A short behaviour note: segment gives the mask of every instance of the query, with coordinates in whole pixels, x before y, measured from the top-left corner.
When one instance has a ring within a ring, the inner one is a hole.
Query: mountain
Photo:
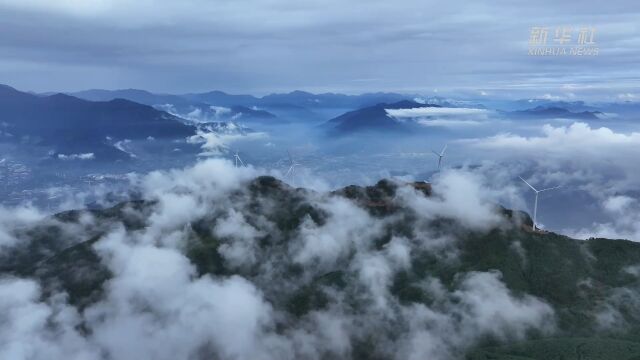
[[[298,90],[289,93],[279,94],[272,94],[264,96],[259,100],[262,106],[270,106],[280,104],[291,104],[304,107],[313,108],[358,108],[375,105],[375,104],[384,103],[396,102],[412,98],[411,96],[394,93],[368,93],[357,95],[349,95],[334,93],[329,93],[315,94]]]
[[[277,116],[269,112],[261,109],[249,108],[245,106],[232,106],[230,109],[232,113],[234,118],[240,118],[263,119],[273,119]]]
[[[530,109],[533,107],[561,108],[566,109],[572,112],[595,111],[599,108],[590,105],[582,101],[563,101],[559,100],[537,99],[523,99],[521,100],[514,101],[509,105],[516,110],[525,110]]]
[[[186,120],[188,124],[227,121],[252,122],[258,122],[267,124],[274,122],[280,122],[276,115],[261,109],[254,109],[243,106],[236,106],[228,107],[209,105],[197,105],[175,106],[171,104],[154,105],[154,107],[160,110],[165,111],[182,119]]]
[[[561,107],[556,107],[538,106],[531,109],[508,112],[504,112],[502,113],[509,117],[522,118],[561,118],[583,120],[597,120],[602,113],[598,111],[591,111],[573,112]]]
[[[95,158],[105,160],[119,158],[128,158],[126,154],[106,142],[107,137],[115,139],[143,139],[150,136],[156,138],[182,138],[193,134],[194,128],[183,124],[179,118],[149,106],[122,99],[93,102],[62,94],[56,94],[48,96],[37,96],[19,91],[3,85],[0,89],[0,109],[4,125],[3,132],[13,135],[14,140],[52,147],[55,153],[61,156],[71,156],[81,154],[94,154]]]
[[[110,101],[116,99],[124,99],[152,106],[160,110],[165,111],[180,118],[199,123],[206,122],[232,121],[244,120],[248,121],[273,120],[277,116],[264,110],[250,108],[241,104],[251,104],[255,102],[247,100],[252,97],[229,95],[219,92],[212,92],[197,96],[193,94],[183,96],[166,94],[157,94],[142,90],[133,89],[117,90],[109,90],[93,89],[68,94],[73,96],[92,101]]]
[[[187,297],[178,291],[157,289],[163,281],[190,281],[196,284],[195,298],[214,297],[213,307],[236,303],[235,298],[205,291],[208,284],[228,285],[240,280],[241,287],[231,287],[241,300],[242,321],[249,322],[251,305],[242,291],[250,283],[275,316],[274,332],[290,339],[294,335],[309,339],[319,325],[322,342],[331,342],[325,336],[340,334],[340,344],[348,343],[339,355],[328,356],[337,350],[329,345],[317,358],[387,359],[407,343],[432,345],[435,359],[637,359],[640,355],[640,321],[638,269],[640,262],[640,244],[624,240],[592,239],[582,241],[548,232],[533,232],[529,215],[494,206],[501,223],[485,230],[469,227],[444,205],[437,207],[440,189],[422,183],[400,184],[383,179],[374,186],[350,186],[327,194],[291,187],[272,177],[263,176],[247,181],[221,200],[220,208],[212,208],[189,220],[183,216],[161,217],[169,203],[156,200],[130,201],[104,210],[72,210],[12,231],[17,245],[0,253],[0,272],[7,277],[35,279],[43,289],[42,300],[58,304],[68,300],[67,313],[73,308],[81,338],[104,333],[104,327],[118,322],[109,318],[124,312],[129,318],[121,318],[152,337],[158,334],[131,320],[138,312],[164,329],[173,325],[174,312],[180,311],[179,322],[188,324],[217,323],[205,306],[188,306]],[[149,270],[139,261],[159,256],[164,267],[178,262],[188,277],[157,269]],[[442,215],[427,218],[410,201],[430,201]],[[204,343],[198,353],[207,358],[227,358],[218,352],[219,343]],[[163,245],[158,229],[180,229],[182,237],[168,231],[169,244]],[[236,324],[234,316],[223,314],[225,323]],[[125,292],[131,282],[135,286],[132,296]],[[183,186],[178,189],[183,199],[189,191]],[[606,324],[627,324],[610,330]],[[131,313],[121,309],[131,302]],[[248,243],[249,236],[256,236],[255,243]],[[234,208],[224,210],[230,200]]]
[[[181,95],[181,97],[191,101],[195,101],[212,105],[229,107],[232,106],[244,106],[251,107],[259,104],[259,99],[251,95],[233,95],[220,91],[209,91],[211,92],[197,93],[192,93]]]
[[[632,119],[636,117],[640,114],[640,102],[636,101],[635,102],[629,101],[624,102],[608,103],[600,103],[596,105],[603,111],[609,113],[613,113],[628,116]]]
[[[132,89],[114,90],[93,89],[70,93],[68,95],[91,101],[109,101],[117,99],[124,99],[147,105],[170,104],[177,106],[191,105],[191,102],[179,96],[167,94],[156,94],[144,90]]]
[[[334,93],[328,93],[316,94],[298,90],[287,93],[279,93],[269,94],[259,98],[249,95],[233,95],[225,93],[221,91],[214,91],[202,93],[195,93],[180,95],[184,98],[192,101],[196,101],[218,106],[232,106],[239,105],[251,107],[252,106],[259,106],[268,108],[273,106],[292,105],[309,108],[355,108],[374,105],[375,104],[385,102],[395,102],[414,97],[395,93],[368,93],[357,95],[349,95]]]
[[[193,122],[220,121],[243,121],[266,124],[288,122],[314,122],[323,121],[347,109],[355,109],[372,106],[383,103],[394,103],[418,97],[414,95],[381,92],[375,93],[366,93],[358,95],[350,95],[335,93],[326,93],[316,94],[298,90],[287,93],[276,93],[258,97],[250,95],[235,95],[216,90],[202,93],[192,93],[177,95],[152,93],[144,90],[133,89],[113,90],[92,89],[68,94],[84,99],[94,101],[106,101],[121,98],[152,106]]]
[[[387,114],[386,109],[405,109],[429,107],[441,107],[438,105],[426,104],[422,104],[412,101],[405,100],[394,103],[388,104],[383,103],[368,107],[363,108],[345,113],[328,121],[323,125],[333,133],[342,134],[360,131],[378,131],[382,130],[401,131],[407,131],[411,124],[398,122]]]
[[[118,98],[122,98],[149,105],[170,104],[177,106],[182,106],[186,104],[199,105],[210,105],[227,107],[242,106],[250,108],[256,106],[267,107],[289,105],[310,108],[356,108],[370,106],[380,103],[391,103],[413,98],[416,96],[394,93],[366,93],[358,95],[348,95],[336,93],[326,93],[316,94],[298,90],[287,93],[275,93],[259,97],[248,95],[241,95],[230,94],[220,91],[212,91],[200,93],[192,93],[177,95],[152,93],[144,90],[133,89],[113,90],[92,89],[68,94],[81,98],[94,101],[106,101]]]

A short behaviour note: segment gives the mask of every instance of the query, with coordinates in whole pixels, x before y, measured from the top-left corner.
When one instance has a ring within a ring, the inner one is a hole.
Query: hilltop
[[[407,351],[407,341],[436,342],[426,353],[436,358],[504,359],[607,358],[629,359],[640,354],[640,338],[637,334],[639,282],[640,244],[623,240],[596,239],[578,240],[553,233],[532,233],[530,216],[492,204],[477,209],[487,214],[463,214],[449,205],[443,192],[424,183],[402,184],[385,179],[372,186],[350,186],[327,194],[293,187],[266,175],[253,179],[219,197],[220,207],[198,196],[208,208],[182,224],[180,217],[163,218],[164,200],[152,199],[125,202],[107,209],[66,211],[14,232],[20,244],[2,255],[2,274],[37,280],[43,290],[43,301],[53,301],[55,294],[67,293],[69,305],[87,315],[108,304],[123,276],[132,270],[165,274],[165,270],[140,268],[141,264],[121,262],[114,269],[111,256],[119,256],[112,236],[127,237],[132,255],[139,249],[172,248],[183,254],[193,268],[190,282],[210,278],[223,282],[243,278],[257,288],[261,297],[275,313],[268,328],[285,337],[299,336],[303,328],[312,338],[329,315],[344,318],[331,326],[340,325],[349,345],[336,350],[336,338],[314,348],[322,356],[365,359],[391,357],[395,351]],[[162,317],[164,305],[147,303],[140,292],[140,311]],[[90,337],[93,328],[103,326],[90,317],[81,321],[83,336]],[[480,216],[490,224],[485,226],[466,218]],[[215,345],[203,351],[225,357]],[[297,356],[309,357],[305,349],[292,350]],[[145,282],[154,280],[141,275],[135,280]],[[197,319],[180,318],[188,323]]]

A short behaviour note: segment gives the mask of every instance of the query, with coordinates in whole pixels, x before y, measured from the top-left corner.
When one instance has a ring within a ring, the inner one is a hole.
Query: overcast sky
[[[228,92],[262,94],[296,89],[353,93],[376,91],[408,91],[426,94],[448,93],[493,96],[513,94],[540,97],[582,98],[594,95],[633,100],[640,97],[640,4],[637,0],[615,1],[572,1],[540,0],[519,3],[497,0],[435,2],[428,0],[347,0],[310,1],[304,0],[193,0],[171,1],[145,0],[132,1],[118,0],[0,0],[0,81],[23,90],[44,91],[71,91],[92,88],[141,88],[153,91],[177,93],[218,89]],[[535,57],[527,54],[531,27],[549,27],[548,43],[553,43],[555,27],[573,27],[572,42],[576,41],[579,27],[594,27],[598,56]]]

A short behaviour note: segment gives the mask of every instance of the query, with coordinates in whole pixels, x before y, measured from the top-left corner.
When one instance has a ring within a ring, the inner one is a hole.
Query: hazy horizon
[[[551,97],[565,99],[598,97],[604,99],[637,100],[639,96],[639,77],[634,68],[640,61],[638,20],[640,5],[631,1],[585,1],[576,6],[544,0],[517,6],[508,3],[478,2],[449,2],[444,5],[435,2],[407,0],[394,4],[383,1],[317,4],[312,2],[252,1],[237,3],[193,0],[172,4],[150,0],[138,3],[93,1],[52,3],[38,0],[25,1],[3,0],[0,4],[0,13],[4,14],[0,45],[4,55],[0,63],[0,82],[35,92],[60,91],[67,92],[95,88],[111,89],[138,88],[161,93],[199,92],[217,89],[230,93],[268,94],[298,89],[313,92],[363,93],[372,90],[428,94],[455,93],[499,97],[513,94],[525,98]],[[594,37],[590,39],[599,49],[597,56],[530,56],[527,52],[534,29],[540,27],[548,29],[548,44],[556,46],[556,31],[570,30],[570,41],[577,42],[581,29],[593,29]]]

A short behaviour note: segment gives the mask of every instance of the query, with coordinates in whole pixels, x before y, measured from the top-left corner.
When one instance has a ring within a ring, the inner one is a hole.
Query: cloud
[[[433,181],[433,186],[436,191],[433,197],[416,196],[415,191],[409,188],[404,188],[399,195],[403,201],[424,217],[433,219],[441,217],[454,219],[470,229],[482,230],[493,228],[499,225],[503,218],[496,213],[496,207],[498,196],[487,188],[482,185],[483,180],[479,175],[467,171],[447,170],[437,176]]]
[[[617,98],[624,101],[637,101],[639,98],[640,100],[640,95],[632,93],[622,93],[617,95]]]
[[[82,153],[80,154],[67,154],[69,155],[63,154],[59,154],[57,155],[58,159],[65,160],[77,160],[75,159],[82,160],[90,160],[95,159],[95,157],[94,153]]]
[[[117,273],[107,286],[107,298],[87,311],[86,316],[90,325],[94,330],[93,339],[99,347],[105,348],[112,357],[118,359],[132,359],[149,356],[158,359],[192,358],[201,350],[201,356],[220,356],[224,358],[270,358],[265,347],[262,331],[270,325],[271,307],[263,300],[259,290],[247,280],[236,276],[225,279],[213,279],[207,276],[195,278],[195,269],[184,255],[170,248],[160,248],[150,245],[127,244],[123,232],[116,232],[99,243],[97,249],[108,262],[108,267]]]
[[[461,278],[459,288],[450,293],[437,283],[432,284],[439,303],[435,310],[419,304],[405,310],[408,321],[413,331],[404,343],[398,358],[444,360],[463,356],[459,349],[468,346],[478,340],[479,334],[491,334],[503,339],[520,339],[529,329],[538,329],[548,333],[553,330],[555,321],[552,307],[531,296],[514,297],[500,280],[500,275],[496,273],[476,273],[472,272]]]
[[[223,137],[213,132],[208,132],[198,131],[197,134],[192,136],[187,139],[187,142],[193,144],[202,144],[201,147],[203,151],[198,155],[202,156],[214,156],[221,155],[223,151],[227,147],[227,143]]]
[[[0,206],[0,253],[4,247],[5,248],[15,245],[20,240],[14,235],[15,230],[31,225],[43,219],[44,215],[35,207],[29,204],[28,205],[15,207],[16,208]]]
[[[540,136],[524,136],[508,133],[504,133],[485,138],[459,141],[478,150],[488,151],[488,155],[500,160],[512,160],[516,159],[532,161],[545,170],[549,177],[553,176],[554,180],[568,182],[573,180],[583,182],[594,181],[597,188],[590,189],[591,193],[615,191],[627,191],[635,188],[639,177],[633,159],[638,155],[636,150],[640,145],[640,133],[632,132],[628,134],[614,131],[606,127],[594,128],[585,123],[577,122],[567,126],[544,125]],[[601,186],[604,182],[608,182],[607,186]],[[584,185],[585,190],[590,186]]]
[[[484,109],[466,108],[457,108],[435,107],[420,107],[422,108],[400,109],[384,109],[388,114],[394,117],[408,117],[412,118],[419,117],[431,116],[433,115],[438,116],[454,115],[458,116],[463,115],[482,115],[487,113],[488,111]]]
[[[224,153],[233,142],[244,140],[250,141],[267,138],[267,134],[263,132],[252,132],[245,134],[236,131],[236,125],[232,123],[228,123],[228,133],[222,133],[212,130],[210,131],[198,130],[196,134],[187,138],[187,142],[191,144],[201,144],[201,148],[203,151],[198,155],[206,157],[218,156]]]
[[[9,358],[62,359],[76,353],[81,360],[109,358],[123,360],[151,357],[155,359],[239,358],[276,359],[347,357],[368,338],[372,343],[368,350],[381,357],[447,359],[460,356],[482,339],[523,340],[531,329],[549,333],[555,328],[553,309],[541,300],[526,294],[512,294],[496,272],[460,272],[449,287],[428,275],[416,282],[434,301],[424,302],[401,302],[392,288],[397,275],[411,270],[417,257],[429,254],[448,262],[456,256],[451,246],[457,241],[455,231],[446,238],[431,231],[428,224],[442,218],[453,219],[459,228],[483,231],[503,224],[492,202],[500,193],[486,186],[485,180],[465,170],[446,170],[434,179],[435,195],[429,199],[402,184],[392,202],[405,205],[407,212],[386,216],[372,215],[359,204],[338,195],[291,189],[286,191],[255,189],[251,192],[249,184],[260,172],[250,167],[235,168],[230,161],[209,158],[190,167],[132,177],[132,184],[149,202],[146,210],[125,209],[126,219],[138,219],[145,227],[133,230],[116,222],[105,227],[93,246],[101,264],[113,275],[104,285],[104,294],[81,311],[67,302],[67,295],[56,286],[52,296],[43,296],[34,279],[10,279],[0,284],[0,317],[10,320],[0,323],[0,334],[10,334],[11,347],[0,347]],[[190,246],[202,236],[217,247],[226,273],[202,272],[189,256]],[[294,316],[288,309],[298,303],[290,300],[309,288],[321,293],[326,302]],[[72,230],[77,238],[90,237],[91,220]],[[310,212],[297,223],[289,222],[299,212]],[[411,231],[395,234],[391,230],[406,225]],[[325,281],[335,276],[341,279],[339,287]],[[36,221],[27,213],[25,221]]]
[[[114,147],[122,152],[127,154],[132,158],[136,158],[137,156],[127,148],[131,142],[132,141],[130,139],[126,139],[115,142],[113,145]]]
[[[584,239],[595,237],[618,239],[624,239],[636,241],[640,241],[640,202],[635,198],[623,195],[614,195],[603,199],[599,204],[611,220],[605,221],[595,222],[589,226],[578,229],[566,230],[572,237]]]
[[[159,104],[153,106],[159,109],[194,123],[200,123],[215,122],[229,120],[234,120],[241,116],[241,112],[232,116],[232,109],[230,108],[219,106],[188,106],[187,109],[177,109],[175,105],[171,104]]]
[[[305,265],[309,265],[316,261],[320,263],[320,268],[331,268],[337,261],[341,260],[352,251],[358,248],[370,246],[383,225],[381,221],[374,219],[365,211],[346,199],[333,197],[318,205],[329,214],[328,220],[321,225],[316,224],[311,218],[306,218],[299,228],[300,248],[295,250],[293,255],[295,260]]]
[[[75,309],[65,304],[64,296],[54,297],[48,304],[40,301],[41,294],[39,285],[35,281],[15,278],[0,279],[0,312],[4,320],[0,323],[0,336],[3,340],[0,349],[0,357],[8,359],[61,359],[68,358],[72,353],[75,359],[100,360],[99,350],[86,341],[77,329],[81,318]]]
[[[122,0],[81,2],[77,1],[3,0],[0,5],[7,18],[2,45],[13,50],[3,61],[5,80],[21,88],[46,91],[101,87],[118,88],[136,87],[165,92],[185,92],[210,89],[212,83],[223,90],[264,92],[299,89],[371,92],[371,81],[351,81],[355,79],[379,79],[376,84],[385,88],[374,90],[477,89],[479,84],[488,84],[487,91],[506,96],[554,94],[566,84],[593,84],[599,92],[613,95],[636,91],[632,67],[638,56],[635,34],[626,30],[634,25],[637,14],[624,2],[614,5],[589,0],[578,10],[547,0],[523,6],[483,1],[470,8],[455,2],[436,6],[430,1],[405,0],[394,6],[385,1],[356,2],[346,6],[335,0],[324,3],[253,0],[235,3],[194,0],[168,3],[154,0],[131,2]],[[520,21],[533,12],[551,25],[585,23],[595,26],[610,51],[586,62],[546,59],[542,62],[525,55],[529,28],[540,25],[533,19]],[[491,44],[491,51],[477,51],[482,44]],[[447,44],[457,44],[447,52],[437,51]],[[390,61],[388,54],[402,54]],[[59,90],[60,83],[70,88]],[[589,89],[579,90],[590,96]]]
[[[417,123],[424,126],[429,127],[446,127],[455,128],[474,127],[486,124],[478,121],[468,120],[455,120],[437,119],[435,120],[418,120]]]
[[[428,107],[422,108],[400,109],[385,109],[388,115],[400,121],[412,120],[421,125],[428,127],[449,127],[454,128],[473,127],[486,124],[482,121],[487,120],[489,112],[485,109],[463,108]]]
[[[511,173],[510,177],[515,179],[526,171],[532,173],[531,181],[542,186],[551,186],[564,185],[564,191],[576,191],[591,197],[590,203],[598,206],[601,213],[592,226],[582,226],[578,229],[565,229],[567,233],[582,238],[596,236],[620,238],[638,239],[638,233],[633,224],[637,206],[637,198],[636,193],[640,176],[635,160],[639,154],[640,142],[640,133],[634,132],[627,133],[615,131],[606,127],[594,128],[585,123],[577,122],[567,126],[544,125],[538,134],[527,136],[510,133],[504,133],[484,138],[461,140],[460,143],[468,146],[473,150],[482,152],[484,157],[490,157],[504,163],[503,167]]]
[[[229,264],[233,267],[252,266],[256,260],[257,242],[258,238],[265,235],[265,233],[257,229],[247,222],[246,218],[239,212],[231,208],[226,216],[219,219],[216,223],[213,233],[224,242],[219,249],[220,253]]]
[[[571,156],[578,152],[586,152],[591,155],[602,153],[606,150],[626,150],[620,148],[638,145],[640,141],[640,133],[633,132],[629,134],[617,133],[610,129],[605,127],[594,129],[588,123],[577,122],[567,126],[555,127],[547,124],[542,127],[542,136],[535,136],[527,137],[506,133],[484,139],[469,141],[479,148],[504,149],[518,149],[522,152],[536,151],[546,149],[546,154],[557,154],[557,156]],[[617,153],[603,154],[614,157]]]

